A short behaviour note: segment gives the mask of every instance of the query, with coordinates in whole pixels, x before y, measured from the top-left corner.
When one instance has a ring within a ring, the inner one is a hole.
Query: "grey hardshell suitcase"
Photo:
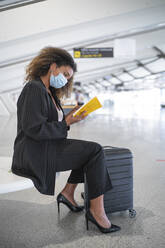
[[[109,191],[104,194],[104,205],[106,213],[111,213],[120,211],[129,210],[129,215],[130,217],[134,217],[136,216],[136,212],[133,208],[133,159],[132,154],[130,150],[126,148],[120,148],[108,146],[104,146],[103,148],[105,155],[107,167],[112,183],[113,189]],[[88,201],[88,191],[87,187],[86,178],[85,179],[85,204],[87,209],[89,204]]]

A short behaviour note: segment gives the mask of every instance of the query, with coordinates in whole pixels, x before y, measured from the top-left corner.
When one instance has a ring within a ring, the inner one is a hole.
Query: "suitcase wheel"
[[[130,210],[129,211],[129,217],[131,218],[135,218],[136,214],[136,210],[132,209]]]

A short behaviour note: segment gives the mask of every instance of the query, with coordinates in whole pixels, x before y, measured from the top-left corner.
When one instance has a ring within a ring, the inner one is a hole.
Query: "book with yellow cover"
[[[98,99],[99,98],[95,97],[93,98],[79,108],[73,115],[74,116],[80,115],[82,112],[86,111],[84,114],[84,116],[86,116],[92,112],[96,110],[97,110],[97,109],[102,107],[102,105]]]

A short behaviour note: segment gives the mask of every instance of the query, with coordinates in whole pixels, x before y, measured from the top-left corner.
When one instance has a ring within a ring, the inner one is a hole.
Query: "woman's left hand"
[[[74,112],[78,110],[81,106],[82,105],[76,105],[71,111],[70,110],[68,114],[66,114],[66,118],[67,116],[68,115],[75,113]]]
[[[86,111],[83,112],[79,115],[73,116],[73,113],[79,109],[80,107],[81,106],[77,106],[72,110],[65,116],[65,120],[67,124],[67,126],[69,126],[74,123],[78,122],[84,119],[86,116],[84,116],[84,115]]]

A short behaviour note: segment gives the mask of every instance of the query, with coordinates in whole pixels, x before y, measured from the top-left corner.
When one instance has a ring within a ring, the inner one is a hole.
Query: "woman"
[[[120,229],[118,226],[111,224],[106,215],[104,210],[103,199],[103,194],[112,188],[111,182],[105,164],[104,155],[101,147],[98,143],[79,140],[67,139],[67,132],[72,124],[84,119],[84,115],[73,117],[73,113],[79,108],[77,107],[70,112],[65,117],[60,103],[59,98],[68,94],[72,86],[73,76],[76,71],[76,65],[71,55],[66,51],[62,49],[52,47],[48,47],[41,50],[38,56],[35,57],[28,66],[26,72],[26,84],[21,93],[17,103],[17,136],[15,140],[12,168],[12,172],[18,175],[30,178],[39,192],[48,195],[54,195],[55,183],[55,178],[56,172],[70,170],[72,170],[65,187],[57,197],[58,209],[61,203],[65,204],[71,211],[75,212],[82,211],[84,207],[78,206],[74,199],[74,192],[78,183],[84,182],[84,171],[86,174],[90,203],[90,207],[86,214],[87,228],[88,226],[88,220],[92,222],[98,227],[101,232],[107,233],[116,231]]]

